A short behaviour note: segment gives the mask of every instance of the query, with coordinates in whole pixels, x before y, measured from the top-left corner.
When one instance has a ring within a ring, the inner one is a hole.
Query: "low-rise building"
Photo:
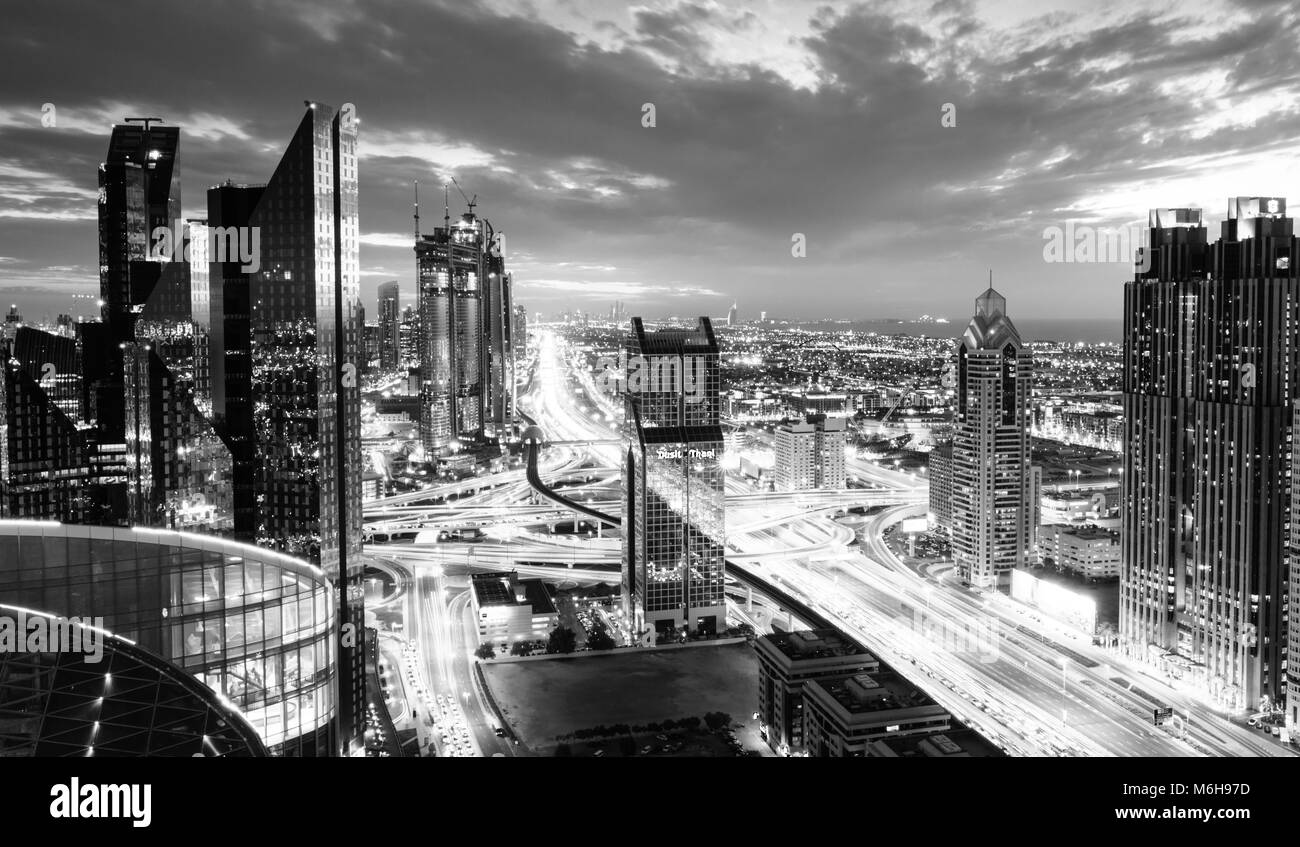
[[[893,672],[882,671],[816,679],[807,682],[804,687],[804,744],[808,755],[815,757],[866,757],[873,742],[911,736],[930,735],[948,731],[952,726],[952,718],[947,710]]]
[[[828,675],[879,671],[879,660],[860,645],[833,629],[817,629],[789,632],[776,632],[759,638],[755,643],[760,665],[759,678],[759,711],[761,724],[769,746],[776,752],[797,752],[803,748],[803,686],[808,680]]]
[[[472,592],[471,598],[478,625],[479,644],[491,644],[499,650],[507,650],[510,644],[521,641],[545,641],[559,622],[558,610],[545,583],[539,579],[519,579],[516,572],[493,572],[471,575]]]
[[[1045,565],[1054,565],[1059,569],[1076,574],[1090,580],[1118,579],[1121,569],[1121,540],[1118,532],[1094,526],[1047,525],[1039,528],[1038,541],[1041,558]]]

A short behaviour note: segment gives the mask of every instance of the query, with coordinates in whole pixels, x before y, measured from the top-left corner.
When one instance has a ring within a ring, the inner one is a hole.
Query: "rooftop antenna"
[[[448,184],[444,181],[444,229],[449,229],[449,215]]]
[[[418,241],[420,236],[419,217],[418,183],[418,180],[414,180],[414,228],[416,241]]]

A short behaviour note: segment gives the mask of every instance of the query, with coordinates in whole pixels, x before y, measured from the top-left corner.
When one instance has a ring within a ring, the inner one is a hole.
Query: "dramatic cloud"
[[[410,296],[413,181],[418,180],[425,228],[443,217],[443,183],[453,176],[507,238],[521,303],[548,314],[573,306],[602,311],[617,298],[642,315],[722,313],[734,298],[746,314],[858,317],[967,314],[991,267],[1014,315],[1116,316],[1124,265],[1044,264],[1042,230],[1074,219],[1111,227],[1141,222],[1150,206],[1202,205],[1214,224],[1233,194],[1300,195],[1300,54],[1293,35],[1300,20],[1291,3],[1190,2],[1164,8],[1042,0],[1029,2],[649,2],[628,8],[594,0],[494,0],[488,4],[356,2],[272,4],[250,0],[220,6],[37,3],[0,32],[8,69],[0,91],[0,256],[0,290],[46,290],[44,310],[96,289],[96,172],[111,123],[129,115],[156,115],[181,126],[185,215],[205,214],[205,190],[220,181],[261,182],[269,176],[307,98],[355,103],[360,118],[363,287],[398,278]],[[795,233],[807,240],[807,258],[790,255]],[[57,107],[56,126],[41,125],[46,102]],[[655,104],[656,126],[641,125],[645,103]],[[447,201],[453,216],[465,205],[453,186]],[[956,126],[943,127],[944,104],[953,104]]]

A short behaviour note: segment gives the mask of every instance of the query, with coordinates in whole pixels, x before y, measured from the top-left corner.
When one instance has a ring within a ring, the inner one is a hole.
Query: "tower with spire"
[[[956,349],[957,402],[952,461],[952,539],[955,563],[963,579],[978,587],[1008,587],[1012,569],[1025,566],[1033,546],[1035,488],[1030,464],[1029,409],[1032,375],[1032,360],[1006,310],[1006,299],[992,287],[990,274],[990,285],[976,300],[975,313]]]

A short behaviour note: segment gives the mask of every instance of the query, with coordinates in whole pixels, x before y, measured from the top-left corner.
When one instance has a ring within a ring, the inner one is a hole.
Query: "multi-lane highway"
[[[1036,618],[1010,600],[961,587],[905,565],[883,542],[884,530],[908,515],[925,512],[925,479],[851,458],[848,469],[867,488],[799,494],[756,493],[739,481],[728,481],[728,560],[758,583],[776,586],[834,622],[936,698],[958,718],[1013,754],[1150,756],[1275,755],[1284,752],[1113,656]],[[598,533],[599,521],[585,518],[586,533],[553,531],[578,517],[552,503],[541,503],[518,469],[367,504],[367,526],[377,537],[416,533],[415,543],[376,545],[372,548],[410,575],[407,634],[419,650],[431,688],[455,699],[472,728],[477,749],[505,754],[517,752],[491,731],[497,721],[476,688],[470,653],[475,642],[464,581],[450,585],[446,573],[508,568],[573,584],[618,581],[619,541]],[[539,331],[537,364],[520,405],[544,432],[537,473],[550,485],[562,484],[565,497],[582,496],[596,513],[617,514],[617,410],[555,334]],[[861,524],[861,542],[832,515],[854,505],[887,507]],[[1152,708],[1165,703],[1193,717],[1174,728],[1153,726]],[[732,616],[765,630],[780,615],[760,602],[753,614],[736,607]],[[437,541],[440,532],[479,527],[487,540],[473,543]]]

